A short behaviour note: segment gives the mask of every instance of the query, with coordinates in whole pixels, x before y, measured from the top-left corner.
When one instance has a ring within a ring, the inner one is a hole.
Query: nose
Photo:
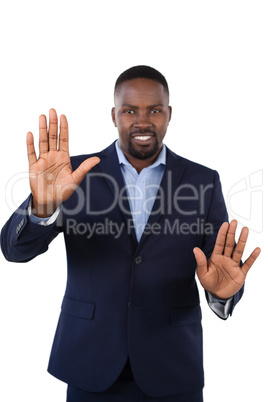
[[[142,129],[147,128],[152,126],[151,120],[149,115],[145,113],[138,113],[136,116],[136,118],[134,124],[135,127],[138,128]]]

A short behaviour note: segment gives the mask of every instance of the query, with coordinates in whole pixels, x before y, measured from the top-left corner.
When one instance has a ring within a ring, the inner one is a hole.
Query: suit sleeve
[[[31,194],[12,215],[1,230],[1,248],[4,256],[8,261],[15,262],[26,262],[47,251],[49,243],[60,233],[61,229],[57,221],[48,226],[39,225],[30,221],[28,214],[28,207],[30,200]]]
[[[215,170],[214,175],[214,179],[212,195],[208,212],[207,222],[210,226],[212,234],[207,235],[205,236],[202,248],[208,260],[209,259],[213,251],[218,231],[223,222],[228,221],[228,215],[223,195],[219,175]],[[243,294],[244,290],[244,286],[235,294],[231,303],[228,307],[229,315],[232,315],[235,306],[241,298]],[[205,292],[208,303],[212,307],[210,298],[207,292]],[[217,312],[213,309],[212,309],[220,318],[227,319],[217,314]]]

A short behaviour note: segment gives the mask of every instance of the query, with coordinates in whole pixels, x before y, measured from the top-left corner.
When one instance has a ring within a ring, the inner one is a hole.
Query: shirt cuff
[[[219,317],[223,319],[227,319],[230,314],[231,309],[232,307],[233,297],[231,297],[225,300],[221,300],[217,299],[210,294],[211,293],[207,292],[208,298],[208,302],[209,306]]]
[[[28,209],[28,215],[31,222],[37,224],[44,226],[47,226],[53,224],[56,220],[61,210],[61,205],[59,205],[53,214],[49,217],[41,218],[36,216],[32,214],[32,197],[29,202]]]

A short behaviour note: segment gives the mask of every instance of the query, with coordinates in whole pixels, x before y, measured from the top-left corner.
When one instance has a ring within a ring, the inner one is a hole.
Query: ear
[[[173,107],[169,106],[169,122],[170,122],[172,114],[172,108]]]
[[[115,107],[113,107],[111,111],[112,119],[115,126],[116,127],[117,127],[116,123],[115,112]]]

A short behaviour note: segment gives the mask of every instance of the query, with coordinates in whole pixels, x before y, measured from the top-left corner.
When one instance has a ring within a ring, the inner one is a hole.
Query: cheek
[[[118,130],[120,134],[125,135],[123,134],[127,132],[127,126],[121,122],[118,122],[117,127]]]
[[[129,129],[129,125],[126,124],[126,122],[122,121],[122,119],[116,121],[117,124],[116,125],[118,132],[119,135],[122,140],[122,141],[126,141],[126,140],[128,137]]]
[[[160,120],[162,121],[157,122],[159,123],[158,126],[159,130],[162,132],[166,132],[169,122],[169,119],[165,117],[164,117]]]
[[[130,118],[118,118],[116,121],[118,130],[122,132],[123,134],[124,132],[127,133],[129,131],[133,123],[132,119]]]

